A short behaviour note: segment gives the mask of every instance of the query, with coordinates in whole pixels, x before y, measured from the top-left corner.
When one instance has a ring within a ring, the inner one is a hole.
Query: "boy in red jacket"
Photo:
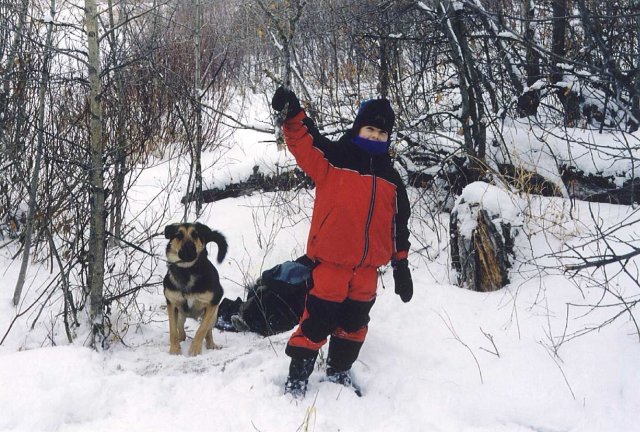
[[[376,299],[378,268],[392,261],[395,291],[407,303],[413,295],[413,285],[407,259],[409,240],[408,222],[410,213],[408,197],[400,176],[393,166],[388,152],[395,116],[388,99],[376,99],[362,102],[351,130],[335,142],[321,135],[310,118],[306,116],[293,92],[280,86],[272,99],[272,107],[284,116],[283,131],[287,145],[300,167],[315,181],[316,193],[306,254],[318,263],[313,272],[314,287],[308,294],[303,315],[297,328],[289,339],[285,352],[291,359],[285,392],[297,397],[303,397],[320,348],[330,339],[327,360],[327,378],[331,381],[350,387],[360,396],[360,391],[354,386],[349,372],[358,355],[366,336],[370,310]]]

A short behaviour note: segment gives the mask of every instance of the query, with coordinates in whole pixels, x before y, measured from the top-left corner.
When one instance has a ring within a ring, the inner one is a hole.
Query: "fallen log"
[[[311,180],[304,172],[297,168],[274,174],[265,174],[260,172],[257,165],[247,180],[229,184],[222,188],[213,188],[202,191],[200,198],[202,203],[209,203],[228,198],[234,198],[242,196],[246,196],[258,191],[263,192],[286,191],[306,188],[308,189],[314,186]],[[184,196],[181,200],[182,204],[194,201],[196,201],[197,193],[191,193]]]

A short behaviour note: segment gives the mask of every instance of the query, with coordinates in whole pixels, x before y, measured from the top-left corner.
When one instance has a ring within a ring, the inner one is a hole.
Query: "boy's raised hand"
[[[392,262],[394,283],[395,283],[395,293],[399,295],[402,301],[406,303],[410,301],[413,295],[413,284],[411,274],[408,265],[408,261],[406,258]]]
[[[292,118],[301,111],[301,107],[299,101],[297,97],[293,91],[282,86],[280,86],[276,91],[273,97],[271,102],[272,108],[276,111],[281,112],[286,109],[286,112],[283,113],[286,119]]]

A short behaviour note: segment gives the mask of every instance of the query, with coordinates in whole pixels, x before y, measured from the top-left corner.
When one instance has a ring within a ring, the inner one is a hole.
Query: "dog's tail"
[[[220,264],[225,257],[228,249],[228,245],[225,237],[218,231],[212,230],[210,235],[209,240],[214,242],[217,244],[218,248],[217,260]]]

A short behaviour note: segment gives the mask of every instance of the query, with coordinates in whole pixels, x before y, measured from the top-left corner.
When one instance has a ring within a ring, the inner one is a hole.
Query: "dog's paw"
[[[212,341],[211,342],[207,341],[206,344],[206,348],[212,350],[216,349],[220,349],[221,348]]]
[[[201,344],[192,343],[189,349],[189,355],[192,356],[197,356],[201,354],[202,352],[202,344],[200,343]]]
[[[170,346],[170,348],[169,353],[172,355],[177,355],[181,354],[181,350],[180,345],[176,345],[178,346]]]

